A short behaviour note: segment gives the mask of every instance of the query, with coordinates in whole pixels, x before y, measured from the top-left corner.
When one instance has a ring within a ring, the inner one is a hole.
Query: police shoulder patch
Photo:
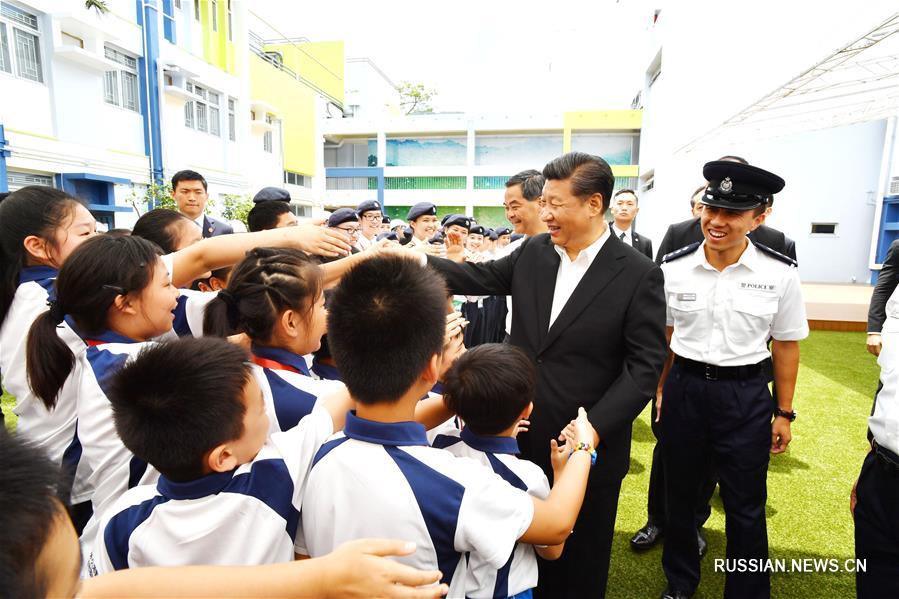
[[[765,254],[777,260],[794,267],[798,267],[798,262],[795,260],[765,245],[761,244],[755,243],[756,248]]]
[[[696,251],[700,246],[702,242],[695,242],[667,254],[663,256],[662,263],[668,263],[679,258],[686,256]]]

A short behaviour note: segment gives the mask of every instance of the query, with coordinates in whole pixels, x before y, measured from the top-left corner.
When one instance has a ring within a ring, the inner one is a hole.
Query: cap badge
[[[719,186],[719,189],[721,193],[727,194],[731,193],[733,188],[733,184],[730,178],[728,177],[722,180]]]

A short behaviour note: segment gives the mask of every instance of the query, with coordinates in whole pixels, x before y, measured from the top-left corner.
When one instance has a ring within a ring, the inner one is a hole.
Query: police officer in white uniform
[[[899,298],[896,289],[886,303],[885,312],[886,317],[881,332],[881,350],[877,360],[881,370],[880,379],[882,386],[876,396],[874,410],[869,422],[872,449],[865,458],[854,492],[857,502],[854,507],[856,559],[865,560],[865,570],[857,569],[856,580],[857,598],[870,599],[885,597],[899,597]]]
[[[671,352],[660,382],[659,397],[662,452],[666,471],[667,527],[662,563],[669,586],[661,597],[691,597],[701,579],[695,522],[695,505],[703,471],[695,466],[711,457],[717,467],[726,517],[727,558],[766,560],[768,549],[765,515],[767,468],[770,454],[783,453],[791,439],[790,423],[796,418],[792,405],[799,359],[799,341],[807,336],[808,328],[795,261],[745,237],[764,221],[767,200],[785,186],[782,178],[759,168],[727,161],[708,162],[703,170],[708,186],[701,200],[704,205],[701,221],[704,240],[668,254],[663,261],[668,312],[667,321]],[[727,573],[724,597],[770,597],[770,581],[768,573]],[[768,387],[772,370],[778,403],[774,401]],[[770,353],[767,338],[773,338]]]

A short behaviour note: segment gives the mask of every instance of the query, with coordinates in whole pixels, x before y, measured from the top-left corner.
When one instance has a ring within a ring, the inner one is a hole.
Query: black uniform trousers
[[[583,504],[590,505],[591,509],[581,509],[572,533],[567,539],[562,556],[575,555],[578,559],[560,559],[552,562],[538,557],[539,578],[538,585],[534,590],[534,599],[601,599],[605,596],[619,494],[622,480],[601,476],[589,479]]]
[[[860,565],[856,574],[857,599],[878,599],[888,597],[899,597],[899,464],[893,464],[872,451],[866,456],[860,473],[856,490],[857,503],[854,511],[855,529],[855,555],[857,560],[865,560],[863,573]]]
[[[767,469],[769,458],[773,404],[765,373],[741,380],[711,380],[686,370],[675,362],[664,385],[661,426],[667,502],[666,533],[662,564],[670,588],[691,594],[696,591],[700,578],[700,562],[696,534],[696,499],[706,471],[695,466],[707,461],[710,455],[716,465],[725,513],[727,545],[726,556],[729,560],[750,559],[767,560],[768,548],[765,515]],[[724,598],[749,598],[770,597],[770,580],[768,572],[727,573]]]

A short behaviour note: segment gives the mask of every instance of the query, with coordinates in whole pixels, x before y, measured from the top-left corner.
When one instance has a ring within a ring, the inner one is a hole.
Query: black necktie
[[[625,241],[626,235],[625,231],[620,234],[620,239],[623,241]]]

